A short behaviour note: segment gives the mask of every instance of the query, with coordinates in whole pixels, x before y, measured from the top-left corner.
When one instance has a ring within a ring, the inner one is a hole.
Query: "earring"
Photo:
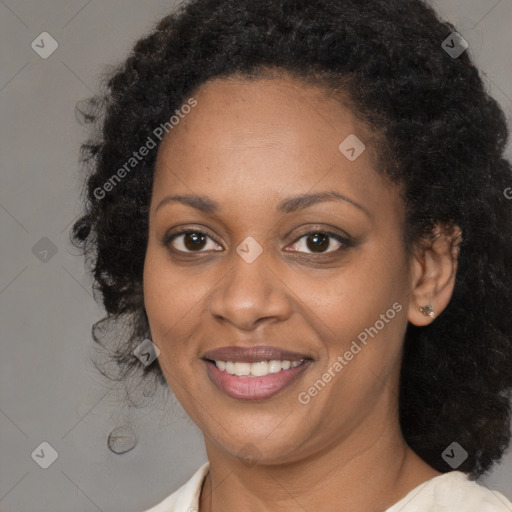
[[[419,306],[419,310],[426,316],[430,316],[428,317],[434,318],[435,316],[434,314],[432,305],[428,305],[420,307]]]

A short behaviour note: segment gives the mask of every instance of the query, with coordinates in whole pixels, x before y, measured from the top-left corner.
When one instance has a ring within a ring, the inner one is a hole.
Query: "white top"
[[[512,512],[512,503],[498,491],[493,491],[473,481],[469,480],[467,474],[457,471],[452,471],[430,479],[416,487],[398,502],[383,512]],[[185,484],[158,504],[143,512],[198,512],[199,504],[199,497],[203,482],[209,469],[209,462],[205,462]]]

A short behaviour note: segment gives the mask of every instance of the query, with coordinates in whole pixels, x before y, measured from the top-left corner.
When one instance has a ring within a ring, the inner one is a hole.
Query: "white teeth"
[[[269,366],[269,373],[276,373],[280,371],[281,371],[281,362],[277,360],[272,360],[268,362]]]
[[[262,377],[272,373],[277,373],[283,370],[287,370],[291,368],[295,368],[303,363],[304,359],[292,362],[288,360],[281,361],[277,360],[263,361],[251,363],[245,362],[215,361],[216,366],[221,370],[233,375],[240,376]]]
[[[238,376],[247,376],[251,374],[251,365],[250,363],[240,362],[236,362],[234,365],[235,372],[233,373]]]
[[[251,375],[260,377],[263,376],[267,375],[269,372],[269,365],[270,364],[265,361],[261,361],[263,362],[256,362],[251,364],[250,367],[250,371]]]

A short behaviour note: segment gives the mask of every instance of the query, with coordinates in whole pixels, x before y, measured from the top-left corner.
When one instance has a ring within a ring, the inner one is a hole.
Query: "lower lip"
[[[257,400],[269,398],[273,396],[288,386],[297,379],[303,373],[312,361],[306,359],[302,365],[275,373],[269,374],[263,377],[239,377],[220,370],[213,362],[205,361],[209,378],[219,389],[232,398],[244,400]]]

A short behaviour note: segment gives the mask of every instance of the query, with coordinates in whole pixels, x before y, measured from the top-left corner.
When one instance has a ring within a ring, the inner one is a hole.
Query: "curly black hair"
[[[104,75],[102,92],[76,106],[81,118],[92,125],[94,134],[82,145],[81,160],[87,177],[83,215],[72,225],[71,241],[84,252],[107,315],[93,326],[93,338],[111,352],[120,381],[135,373],[146,382],[151,374],[157,383],[166,384],[158,360],[146,367],[132,353],[141,340],[151,337],[143,301],[142,278],[148,231],[148,216],[157,148],[146,153],[128,172],[126,163],[185,103],[195,89],[210,79],[230,76],[257,77],[269,68],[349,96],[355,113],[385,141],[379,151],[379,171],[403,186],[406,211],[405,243],[407,247],[432,234],[436,224],[460,227],[462,234],[455,288],[449,307],[432,324],[421,328],[409,325],[405,336],[399,402],[401,428],[408,444],[424,460],[441,473],[451,470],[440,455],[455,440],[468,452],[468,457],[458,469],[475,478],[485,473],[502,456],[510,440],[512,366],[512,205],[504,193],[512,183],[511,165],[504,156],[508,133],[505,116],[495,100],[487,94],[482,79],[467,51],[455,57],[441,46],[456,29],[421,0],[192,0],[158,22],[152,32],[137,42],[126,60]],[[105,326],[119,320],[128,330],[117,345],[105,342]],[[124,166],[123,177],[112,184],[113,174]]]

